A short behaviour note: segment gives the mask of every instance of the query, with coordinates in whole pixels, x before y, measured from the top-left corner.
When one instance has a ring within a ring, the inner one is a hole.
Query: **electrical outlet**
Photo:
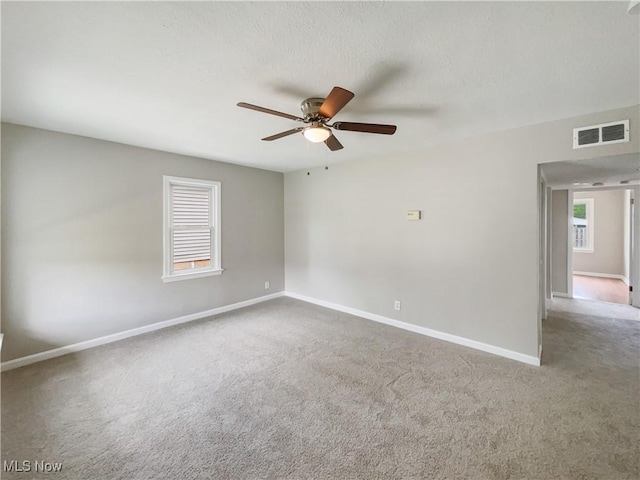
[[[395,301],[394,304],[394,309],[398,311],[402,310],[401,309],[401,305],[400,301]]]
[[[265,281],[264,286],[265,290],[270,288],[270,283],[269,281]]]

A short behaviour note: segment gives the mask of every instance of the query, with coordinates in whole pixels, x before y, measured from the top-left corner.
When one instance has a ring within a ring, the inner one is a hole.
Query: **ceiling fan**
[[[344,148],[330,129],[390,135],[395,134],[396,126],[392,125],[346,122],[335,122],[331,125],[329,121],[356,95],[347,90],[335,85],[326,99],[313,97],[303,100],[300,107],[304,116],[300,117],[243,102],[238,103],[237,106],[290,119],[307,124],[261,139],[265,141],[271,141],[300,132],[310,141],[316,143],[324,142],[332,152]]]

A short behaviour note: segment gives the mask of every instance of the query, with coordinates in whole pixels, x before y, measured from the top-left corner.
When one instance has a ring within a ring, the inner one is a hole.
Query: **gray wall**
[[[589,198],[594,198],[594,253],[573,252],[573,272],[601,273],[605,274],[624,275],[625,270],[624,265],[624,190],[607,190],[603,191],[575,192],[574,199]]]
[[[2,124],[2,331],[5,335],[2,356],[3,361],[198,312],[284,290],[283,174],[8,124]],[[222,181],[222,275],[169,283],[162,283],[162,245],[163,174]],[[264,282],[268,280],[272,288],[265,292]]]
[[[568,190],[557,190],[552,192],[552,232],[551,251],[552,259],[551,263],[552,289],[552,293],[570,296],[568,283],[568,247],[569,209],[568,202],[569,194]]]
[[[638,107],[636,106],[462,140],[449,144],[399,152],[395,155],[333,165],[329,170],[319,169],[287,173],[285,177],[285,256],[286,290],[482,342],[532,356],[538,356],[538,235],[537,164],[639,151],[638,137],[633,134],[631,142],[597,147],[589,151],[572,149],[572,129],[577,126],[595,124],[629,118],[632,133],[638,131]],[[412,222],[405,220],[406,210],[422,209],[423,220]],[[396,137],[370,140],[402,143],[401,123]],[[394,299],[403,302],[399,313],[393,309]],[[344,133],[344,144],[348,149],[348,133]]]

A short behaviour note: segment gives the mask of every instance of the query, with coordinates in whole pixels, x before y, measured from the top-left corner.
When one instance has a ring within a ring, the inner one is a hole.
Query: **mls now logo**
[[[4,460],[3,463],[3,472],[14,472],[18,473],[25,472],[33,472],[56,473],[62,471],[62,463],[60,462],[33,461],[27,460],[20,461],[14,460],[8,461]]]

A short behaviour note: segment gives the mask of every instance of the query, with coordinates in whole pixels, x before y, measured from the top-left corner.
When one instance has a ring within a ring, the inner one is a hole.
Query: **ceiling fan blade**
[[[330,150],[334,151],[339,150],[344,148],[342,144],[338,141],[336,137],[332,134],[331,136],[326,139],[324,143],[327,145]]]
[[[340,87],[335,86],[332,90],[319,109],[318,114],[323,117],[330,119],[338,113],[355,95],[351,92]]]
[[[244,108],[274,115],[294,120],[299,121],[303,121],[303,119],[299,117],[285,113],[266,108],[243,102],[241,102],[236,105],[243,108]]]
[[[343,130],[359,132],[372,133],[378,134],[393,135],[395,132],[397,127],[393,125],[373,124],[365,123],[343,122],[337,122],[332,125],[332,127],[338,130]]]
[[[285,137],[301,131],[306,127],[299,127],[293,129],[276,134],[268,137],[262,138],[263,141],[270,141]]]

